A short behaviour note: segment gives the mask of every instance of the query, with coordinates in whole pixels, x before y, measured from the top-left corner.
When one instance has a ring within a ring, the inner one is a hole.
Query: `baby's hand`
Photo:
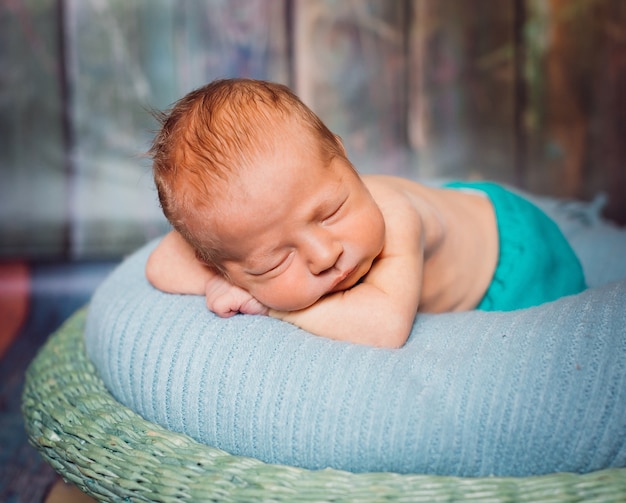
[[[230,317],[238,313],[267,315],[269,310],[248,292],[230,283],[225,279],[217,275],[206,284],[206,303],[208,308],[220,317]]]

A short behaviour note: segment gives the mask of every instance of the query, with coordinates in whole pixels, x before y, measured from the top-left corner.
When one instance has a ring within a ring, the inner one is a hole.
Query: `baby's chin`
[[[354,277],[348,278],[343,282],[340,283],[329,291],[324,293],[321,295],[312,297],[299,303],[296,305],[291,305],[287,308],[280,309],[274,308],[275,309],[285,311],[297,311],[305,309],[313,305],[321,299],[327,296],[344,291],[348,290],[360,282],[364,276],[360,277]]]
[[[294,311],[299,311],[310,307],[318,301],[327,294],[320,296],[310,297],[312,298],[303,299],[296,303],[287,303],[280,305],[267,305],[272,309],[279,311],[285,311],[289,312]]]
[[[357,284],[362,280],[364,276],[361,277],[355,276],[349,277],[337,285],[326,294],[327,295],[344,291],[349,290]]]
[[[325,296],[330,295],[337,292],[333,291],[324,292],[321,294],[312,294],[309,296],[300,299],[296,302],[293,301],[280,304],[272,303],[263,303],[270,308],[279,311],[287,312],[298,311],[305,309],[310,307],[316,303]]]

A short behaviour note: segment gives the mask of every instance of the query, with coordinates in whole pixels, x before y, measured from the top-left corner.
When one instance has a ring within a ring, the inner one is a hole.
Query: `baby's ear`
[[[337,143],[340,147],[343,154],[347,157],[347,153],[342,139],[339,135],[335,134],[334,133],[335,140],[336,138]]]

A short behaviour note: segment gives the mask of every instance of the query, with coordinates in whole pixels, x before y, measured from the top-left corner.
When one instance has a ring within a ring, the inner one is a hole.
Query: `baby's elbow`
[[[154,287],[161,290],[164,290],[163,273],[161,266],[161,262],[156,258],[153,252],[149,257],[146,263],[145,270],[145,276],[149,283]]]
[[[390,349],[398,349],[402,348],[408,339],[409,332],[405,330],[397,330],[389,333],[385,341],[384,347]]]
[[[404,346],[409,337],[413,322],[409,323],[401,316],[396,316],[388,319],[380,328],[380,333],[374,345],[381,348],[390,349],[398,349]]]
[[[152,257],[152,255],[150,255],[146,263],[145,270],[144,269],[146,279],[153,285],[154,285],[155,278],[157,277],[157,274],[156,274],[154,261]]]

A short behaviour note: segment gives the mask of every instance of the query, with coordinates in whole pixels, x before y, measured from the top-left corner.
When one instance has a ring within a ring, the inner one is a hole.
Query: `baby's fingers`
[[[241,305],[239,311],[244,314],[259,315],[267,315],[269,311],[268,307],[259,302],[258,300],[251,296],[250,296],[248,300]]]
[[[233,316],[239,312],[238,305],[233,299],[226,296],[222,296],[209,300],[208,297],[206,303],[208,308],[213,312],[219,316],[223,318],[227,318]]]

